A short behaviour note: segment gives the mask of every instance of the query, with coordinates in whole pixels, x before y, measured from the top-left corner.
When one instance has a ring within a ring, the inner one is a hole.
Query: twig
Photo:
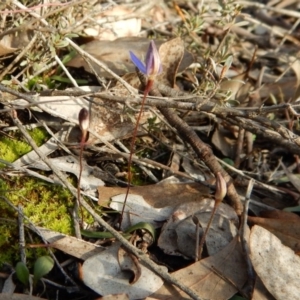
[[[241,226],[239,232],[242,248],[246,263],[247,268],[248,278],[245,292],[250,299],[254,288],[255,277],[254,270],[252,264],[250,260],[250,250],[248,244],[249,235],[247,223],[247,216],[248,212],[249,204],[251,200],[250,197],[252,192],[254,181],[250,179],[245,197],[244,211],[242,215]]]
[[[219,171],[216,175],[216,189],[214,198],[215,198],[214,206],[213,207],[210,218],[206,226],[206,228],[201,238],[199,245],[199,252],[198,259],[201,259],[204,244],[207,234],[212,222],[217,209],[223,200],[226,195],[227,191],[227,186],[225,181],[220,172]]]
[[[62,62],[58,56],[55,56],[55,60],[58,64],[63,70],[71,82],[75,87],[78,87],[78,85],[76,81],[72,76],[68,70]]]
[[[292,107],[295,108],[299,107],[299,104],[292,105],[288,104],[277,105],[273,107],[254,108],[252,109],[238,109],[225,107],[221,107],[214,104],[208,103],[201,106],[201,111],[214,114],[218,117],[227,121],[228,122],[241,127],[248,131],[259,135],[289,150],[294,154],[300,155],[300,137],[278,123],[259,116],[260,113],[267,113]],[[177,108],[197,111],[197,106],[193,103],[183,103],[156,99],[152,99],[148,97],[145,101],[145,105],[152,105],[169,108]],[[135,97],[128,99],[114,96],[102,93],[88,93],[94,97],[101,97],[108,100],[124,103],[129,100],[132,103],[140,104],[142,99]],[[1,91],[10,93],[37,105],[36,101],[33,100],[31,96],[15,91],[0,84],[0,89]],[[102,141],[100,136],[90,130],[91,133]],[[61,91],[57,92],[56,91],[52,94],[67,94],[72,92],[61,93]],[[262,126],[247,119],[251,119],[263,125]],[[274,129],[274,131],[268,130],[265,127]],[[111,148],[106,141],[102,142]],[[74,93],[82,95],[82,91]],[[173,91],[169,87],[166,91]],[[162,98],[161,94],[159,97]]]
[[[23,216],[23,208],[19,203],[18,208],[18,218],[19,236],[20,254],[21,261],[26,265],[26,260],[25,243],[24,227]]]
[[[213,209],[212,209],[210,217],[205,229],[201,237],[198,247],[198,254],[197,256],[198,260],[201,260],[202,256],[203,248],[205,241],[207,235],[214,217],[217,209],[220,203],[221,202],[219,202],[215,200],[214,203]]]
[[[277,187],[269,185],[254,179],[247,175],[246,172],[243,171],[236,168],[231,165],[220,159],[218,159],[219,163],[222,165],[223,165],[232,172],[233,172],[243,177],[247,180],[252,180],[254,181],[254,184],[255,186],[263,188],[273,193],[277,192],[278,193],[284,193],[282,190],[277,188]],[[247,181],[247,185],[248,185],[248,181]]]

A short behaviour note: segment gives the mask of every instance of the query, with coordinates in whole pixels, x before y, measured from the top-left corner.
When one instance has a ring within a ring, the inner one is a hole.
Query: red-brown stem
[[[203,249],[204,244],[207,234],[212,222],[214,216],[217,209],[217,208],[222,201],[216,199],[215,202],[210,218],[206,228],[201,238],[199,245],[199,250],[198,259],[201,260]]]
[[[77,191],[78,205],[80,207],[81,219],[83,225],[83,210],[81,206],[80,199],[81,195],[80,194],[80,186],[82,174],[83,168],[82,158],[83,156],[83,151],[86,141],[86,135],[83,131],[80,143],[79,163],[79,171],[77,187]]]
[[[120,223],[119,228],[121,228],[122,220],[123,220],[123,216],[130,189],[131,182],[132,176],[131,169],[132,159],[134,148],[134,147],[136,140],[139,123],[143,112],[145,101],[145,100],[151,89],[153,85],[153,80],[149,79],[148,78],[147,84],[144,91],[144,95],[142,101],[141,106],[134,130],[130,146],[130,151],[128,161],[128,180],[127,182],[128,184],[124,201],[120,218]]]

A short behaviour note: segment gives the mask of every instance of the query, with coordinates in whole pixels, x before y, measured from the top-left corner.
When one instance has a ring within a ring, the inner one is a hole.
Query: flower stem
[[[142,101],[140,110],[137,119],[135,127],[133,133],[130,146],[130,151],[128,161],[128,179],[127,184],[128,182],[126,193],[120,218],[119,228],[121,228],[123,217],[124,212],[129,193],[132,179],[131,167],[134,148],[134,147],[136,140],[139,123],[144,109],[145,101],[147,96],[151,90],[153,85],[153,80],[149,79],[148,80],[146,86],[144,90],[144,95]]]
[[[80,186],[82,174],[83,168],[83,161],[82,163],[83,157],[83,150],[86,143],[86,140],[87,136],[82,131],[82,135],[81,140],[79,146],[80,146],[79,161],[79,171],[77,187],[77,193],[78,205],[80,209],[81,219],[81,224],[83,224],[83,211],[80,200],[81,195],[80,194]]]

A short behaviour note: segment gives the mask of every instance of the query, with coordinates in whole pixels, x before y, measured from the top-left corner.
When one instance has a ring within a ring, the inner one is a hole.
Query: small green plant
[[[26,265],[22,262],[18,262],[15,268],[16,273],[17,277],[21,283],[22,283],[26,286],[27,286],[29,282],[29,278],[30,274],[28,269]]]
[[[19,280],[21,282],[26,286],[32,285],[30,284],[33,283],[33,287],[35,287],[40,279],[51,271],[54,265],[54,260],[49,256],[41,256],[36,260],[34,264],[34,268],[33,275],[31,275],[26,265],[22,262],[18,262],[15,269],[17,277]]]

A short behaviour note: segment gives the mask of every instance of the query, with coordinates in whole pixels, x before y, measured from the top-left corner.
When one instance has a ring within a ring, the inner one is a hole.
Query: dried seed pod
[[[89,125],[90,123],[90,119],[88,110],[86,108],[82,108],[79,113],[78,117],[79,123],[80,128],[82,132],[82,141],[83,143],[87,141]]]
[[[218,172],[216,178],[216,184],[215,201],[218,202],[222,202],[227,193],[227,185],[225,180],[221,174],[222,173]]]

